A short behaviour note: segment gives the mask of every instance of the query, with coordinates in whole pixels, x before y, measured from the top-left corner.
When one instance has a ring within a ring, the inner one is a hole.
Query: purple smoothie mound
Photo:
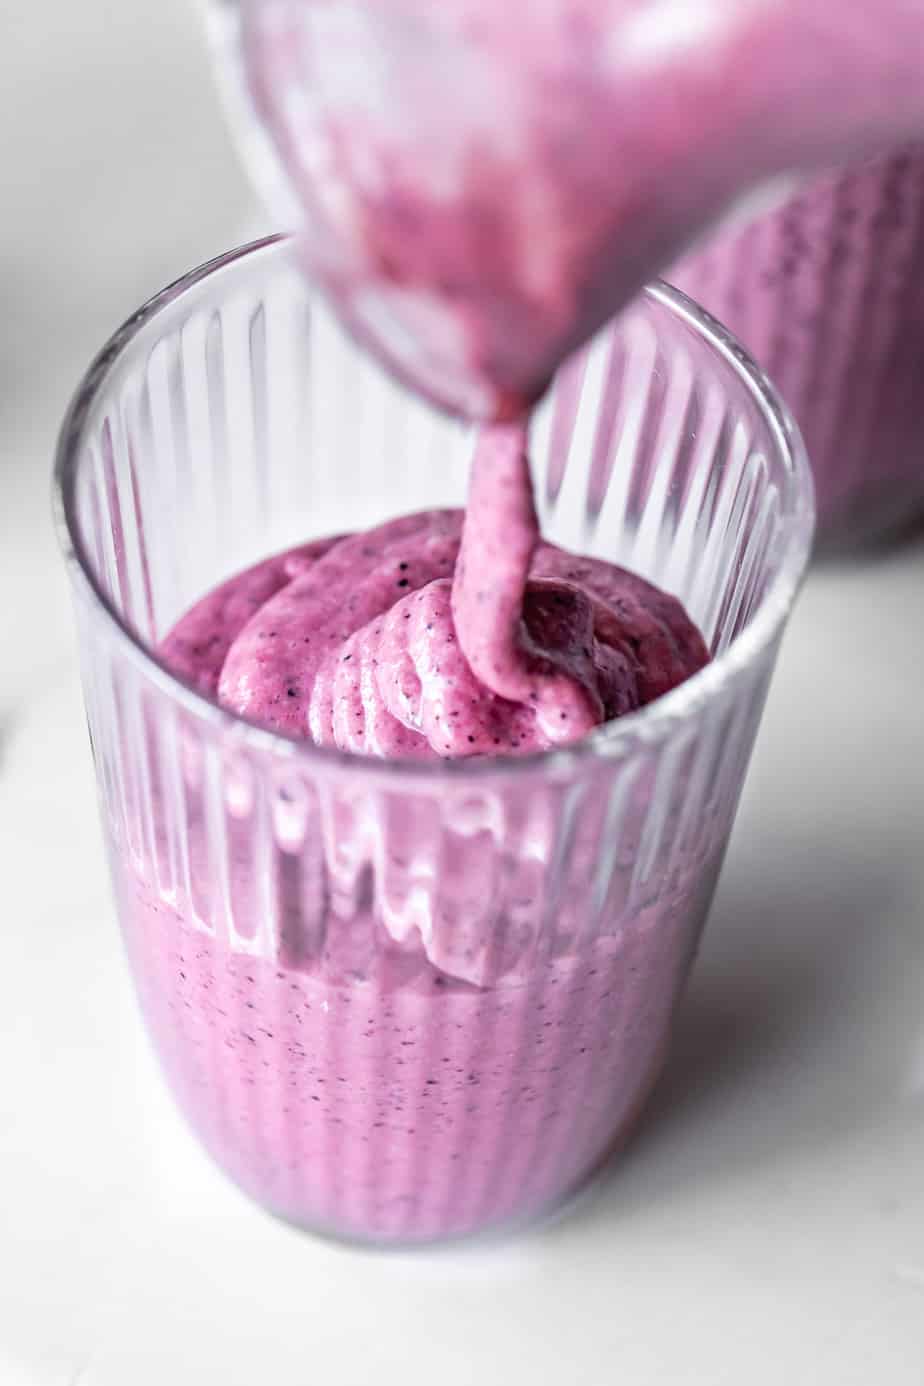
[[[232,578],[190,610],[164,639],[160,653],[169,667],[237,713],[270,728],[348,750],[393,757],[427,758],[527,752],[569,742],[607,719],[637,709],[703,667],[709,657],[702,640],[678,603],[638,577],[600,560],[578,558],[551,545],[541,545],[534,557],[522,616],[521,641],[532,653],[535,678],[525,678],[522,700],[499,696],[479,682],[457,641],[451,605],[452,577],[460,544],[463,512],[441,511],[409,516],[318,548],[314,562],[294,568],[307,549],[295,549]],[[564,671],[554,687],[555,703],[541,700],[543,674],[549,669]]]
[[[540,539],[533,503],[523,429],[486,429],[475,457],[469,511],[432,511],[401,517],[367,532],[309,545],[268,560],[225,583],[195,606],[161,643],[165,663],[231,710],[274,730],[355,752],[394,758],[426,759],[530,752],[575,742],[604,721],[642,707],[702,668],[710,658],[701,637],[679,603],[639,577],[603,560],[577,557]]]

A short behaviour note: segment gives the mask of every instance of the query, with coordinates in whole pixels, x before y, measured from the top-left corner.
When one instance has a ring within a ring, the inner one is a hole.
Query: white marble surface
[[[239,237],[250,205],[213,101],[194,15],[182,0],[23,4],[0,0],[0,113],[7,214],[0,222],[0,292],[6,327],[0,352],[0,648],[0,847],[5,895],[0,981],[0,1386],[247,1386],[266,1383],[562,1382],[572,1386],[805,1382],[815,1386],[919,1386],[924,1376],[924,629],[924,537],[881,561],[815,572],[800,604],[776,680],[727,866],[666,1079],[644,1131],[607,1184],[566,1221],[497,1248],[403,1256],[351,1252],[306,1238],[262,1216],[214,1173],[174,1114],[135,1016],[105,879],[65,587],[48,518],[48,473],[56,420],[89,354],[126,311],[175,273]]]

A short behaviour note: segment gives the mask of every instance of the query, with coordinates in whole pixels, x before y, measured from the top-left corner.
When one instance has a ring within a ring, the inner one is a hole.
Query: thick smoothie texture
[[[728,326],[760,362],[791,407],[803,431],[815,478],[820,537],[833,545],[880,536],[924,512],[924,393],[921,389],[921,364],[924,359],[924,149],[918,146],[834,172],[813,183],[779,209],[743,229],[718,236],[666,274]]]
[[[534,1214],[563,1197],[627,1134],[663,1062],[671,1013],[692,957],[722,851],[718,827],[665,887],[634,889],[642,830],[655,787],[640,773],[627,828],[612,842],[612,806],[602,780],[575,792],[534,779],[501,794],[474,790],[453,818],[418,786],[392,794],[313,791],[298,836],[276,817],[270,839],[242,789],[216,833],[192,770],[184,786],[189,903],[166,897],[128,868],[119,876],[125,932],[144,1011],[181,1107],[215,1159],[260,1202],[300,1224],[371,1240],[431,1240]],[[569,554],[539,539],[520,428],[486,433],[475,457],[469,512],[429,511],[268,559],[205,596],[162,641],[161,656],[172,670],[247,719],[320,744],[396,760],[508,756],[562,745],[669,690],[709,660],[703,641],[677,601],[615,565]],[[268,891],[279,935],[270,947],[262,934]],[[234,948],[214,924],[225,909],[240,935]]]
[[[577,557],[540,540],[522,427],[486,429],[475,454],[469,511],[431,511],[399,518],[370,531],[296,549],[233,578],[191,610],[164,640],[161,653],[170,667],[239,715],[291,735],[345,750],[398,758],[428,758],[523,753],[571,743],[611,718],[636,710],[689,676],[709,661],[705,644],[678,602],[631,573],[601,560]]]

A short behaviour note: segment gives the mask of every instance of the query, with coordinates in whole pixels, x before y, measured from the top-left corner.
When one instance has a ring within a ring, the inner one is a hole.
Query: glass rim
[[[570,746],[518,756],[476,757],[423,761],[380,758],[324,746],[256,724],[227,709],[171,670],[122,616],[95,575],[76,518],[76,483],[87,418],[119,359],[143,328],[185,293],[244,260],[274,257],[293,237],[278,232],[224,252],[177,278],[141,305],[110,337],[88,367],[69,404],[59,431],[54,459],[53,508],[58,541],[72,584],[103,617],[120,647],[156,688],[234,741],[287,759],[309,763],[313,769],[425,782],[545,773],[562,777],[581,766],[628,758],[642,748],[660,742],[741,681],[755,661],[770,647],[788,617],[808,565],[814,530],[814,491],[809,463],[799,429],[768,378],[730,332],[683,292],[660,280],[647,285],[639,295],[662,306],[711,346],[740,380],[765,416],[774,442],[786,462],[791,482],[784,512],[785,540],[777,571],[747,625],[709,665],[648,705],[603,724]]]

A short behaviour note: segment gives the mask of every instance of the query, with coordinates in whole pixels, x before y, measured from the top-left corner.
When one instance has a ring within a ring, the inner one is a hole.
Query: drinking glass
[[[144,1018],[176,1101],[214,1161],[263,1206],[303,1227],[377,1243],[439,1240],[533,1217],[560,1204],[627,1138],[665,1059],[672,1021],[715,885],[784,627],[806,563],[812,536],[812,482],[798,434],[765,379],[723,330],[680,293],[656,284],[561,371],[533,426],[532,464],[543,531],[551,541],[628,566],[678,596],[703,632],[714,660],[674,691],[564,750],[516,758],[397,764],[316,747],[244,722],[169,672],[157,643],[195,599],[245,565],[311,537],[360,528],[402,511],[463,503],[471,438],[463,427],[410,397],[361,355],[307,289],[280,237],[224,254],[159,294],[121,327],[90,368],[63,423],[57,461],[57,514],[74,596],[88,721],[120,925]]]

